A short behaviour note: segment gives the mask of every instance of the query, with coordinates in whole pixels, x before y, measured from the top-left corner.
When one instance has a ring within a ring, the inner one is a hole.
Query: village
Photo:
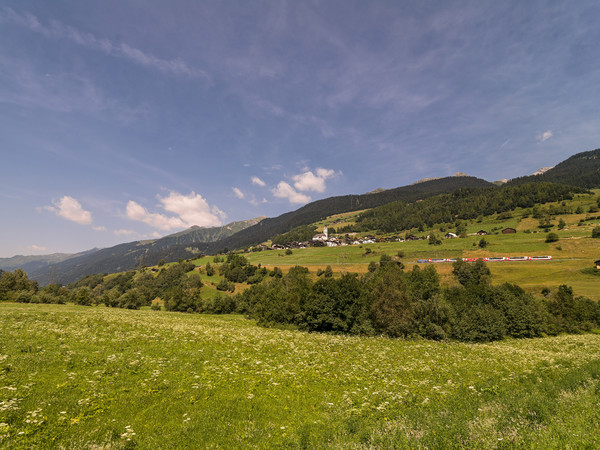
[[[310,241],[292,241],[281,244],[274,244],[270,246],[265,244],[258,245],[252,248],[253,251],[274,250],[302,249],[312,247],[332,247],[354,245],[361,245],[378,243],[399,242],[404,242],[429,239],[431,235],[422,236],[418,236],[408,233],[403,237],[399,235],[380,237],[369,235],[358,237],[356,233],[352,233],[346,234],[342,237],[334,236],[330,236],[328,230],[328,226],[324,225],[322,233],[315,234]],[[444,235],[444,239],[453,239],[462,237],[455,233],[449,232]],[[501,234],[512,234],[518,232],[513,228],[505,228],[501,230]],[[478,232],[469,234],[474,235],[484,236],[489,233],[484,230],[479,230]]]

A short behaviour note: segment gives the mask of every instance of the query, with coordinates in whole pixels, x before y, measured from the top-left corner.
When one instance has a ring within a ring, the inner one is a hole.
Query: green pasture
[[[488,344],[443,343],[315,334],[262,328],[239,316],[215,316],[74,306],[0,303],[0,448],[122,449],[239,448],[595,448],[600,446],[598,397],[600,373],[600,334],[502,341]]]
[[[352,272],[365,273],[370,262],[377,262],[384,253],[400,261],[409,269],[420,259],[477,257],[552,255],[553,261],[516,263],[489,263],[494,283],[510,282],[519,284],[529,291],[538,293],[544,288],[556,288],[562,283],[573,287],[576,295],[583,295],[596,300],[600,300],[599,278],[580,272],[584,269],[592,267],[594,261],[600,259],[600,239],[591,239],[592,229],[600,224],[599,213],[567,214],[553,217],[551,222],[554,226],[550,231],[557,234],[559,238],[558,242],[546,243],[547,232],[540,228],[540,220],[527,215],[525,210],[517,209],[509,213],[513,216],[502,220],[496,214],[468,222],[463,221],[469,235],[463,238],[443,239],[446,231],[453,231],[451,224],[441,225],[433,229],[420,232],[411,229],[410,233],[424,237],[432,232],[442,239],[441,245],[432,245],[426,240],[298,249],[293,249],[292,254],[286,254],[286,250],[277,250],[245,253],[251,264],[272,268],[277,266],[285,270],[296,265],[307,266],[313,273],[330,265],[335,272]],[[568,205],[574,210],[579,206],[585,211],[596,204],[596,198],[588,195],[577,195]],[[324,224],[345,223],[353,220],[358,213],[347,213],[330,217],[316,224],[320,232]],[[452,284],[451,268],[449,264],[436,266],[445,284]],[[203,273],[203,279],[214,287],[222,279],[218,275],[208,278]],[[208,262],[214,263],[214,256],[195,259],[195,264],[204,266]],[[480,230],[490,233],[482,237],[488,243],[485,248],[478,247],[482,236],[473,235]],[[516,234],[502,234],[501,230],[508,227],[517,229]],[[560,218],[567,224],[562,230],[557,229]],[[356,233],[361,237],[376,232]],[[396,235],[403,236],[407,233],[403,232]],[[215,290],[206,288],[212,294]],[[404,256],[398,257],[399,251]]]

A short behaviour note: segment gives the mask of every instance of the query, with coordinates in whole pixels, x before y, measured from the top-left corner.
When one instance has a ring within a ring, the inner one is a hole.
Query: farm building
[[[600,260],[595,261],[594,263],[596,267],[596,269],[600,269]]]
[[[512,228],[506,228],[501,231],[502,234],[513,234],[517,232],[516,229]]]

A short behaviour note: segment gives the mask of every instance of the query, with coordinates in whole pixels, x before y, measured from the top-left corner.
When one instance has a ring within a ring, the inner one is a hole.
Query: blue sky
[[[541,166],[551,166],[576,153],[600,147],[600,4],[596,1],[287,1],[105,0],[91,3],[78,0],[3,0],[0,11],[0,256],[78,251],[170,234],[193,225],[212,226],[263,215],[274,217],[316,199],[406,185],[424,177],[447,176],[460,171],[492,181],[531,173]]]

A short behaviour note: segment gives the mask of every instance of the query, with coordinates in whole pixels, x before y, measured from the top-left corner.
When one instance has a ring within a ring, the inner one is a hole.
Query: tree
[[[91,302],[92,298],[91,291],[88,287],[80,287],[74,294],[73,300],[75,304],[80,305],[87,306],[91,306]]]
[[[393,261],[391,256],[387,254],[383,254],[380,256],[380,260],[379,263],[380,267],[390,263]]]
[[[453,268],[452,272],[457,278],[460,284],[466,287],[470,285],[486,285],[490,283],[491,273],[486,264],[482,261],[477,261],[473,263],[470,263],[460,260],[453,263]]]
[[[441,239],[440,239],[433,233],[432,233],[429,235],[428,242],[429,245],[441,245],[442,243]]]
[[[562,219],[564,218],[560,218],[558,224],[558,229],[561,230],[565,228],[566,224],[566,222]]]
[[[486,238],[481,238],[481,239],[478,244],[479,247],[482,248],[482,249],[487,247],[488,243],[485,239]]]
[[[547,243],[555,242],[559,240],[559,235],[553,232],[549,232],[545,240],[546,244]]]
[[[210,277],[210,276],[214,276],[215,272],[215,270],[213,266],[211,266],[210,262],[207,262],[205,270],[206,270],[206,275]]]
[[[592,231],[592,233],[591,237],[594,238],[600,238],[600,226],[596,226]]]

